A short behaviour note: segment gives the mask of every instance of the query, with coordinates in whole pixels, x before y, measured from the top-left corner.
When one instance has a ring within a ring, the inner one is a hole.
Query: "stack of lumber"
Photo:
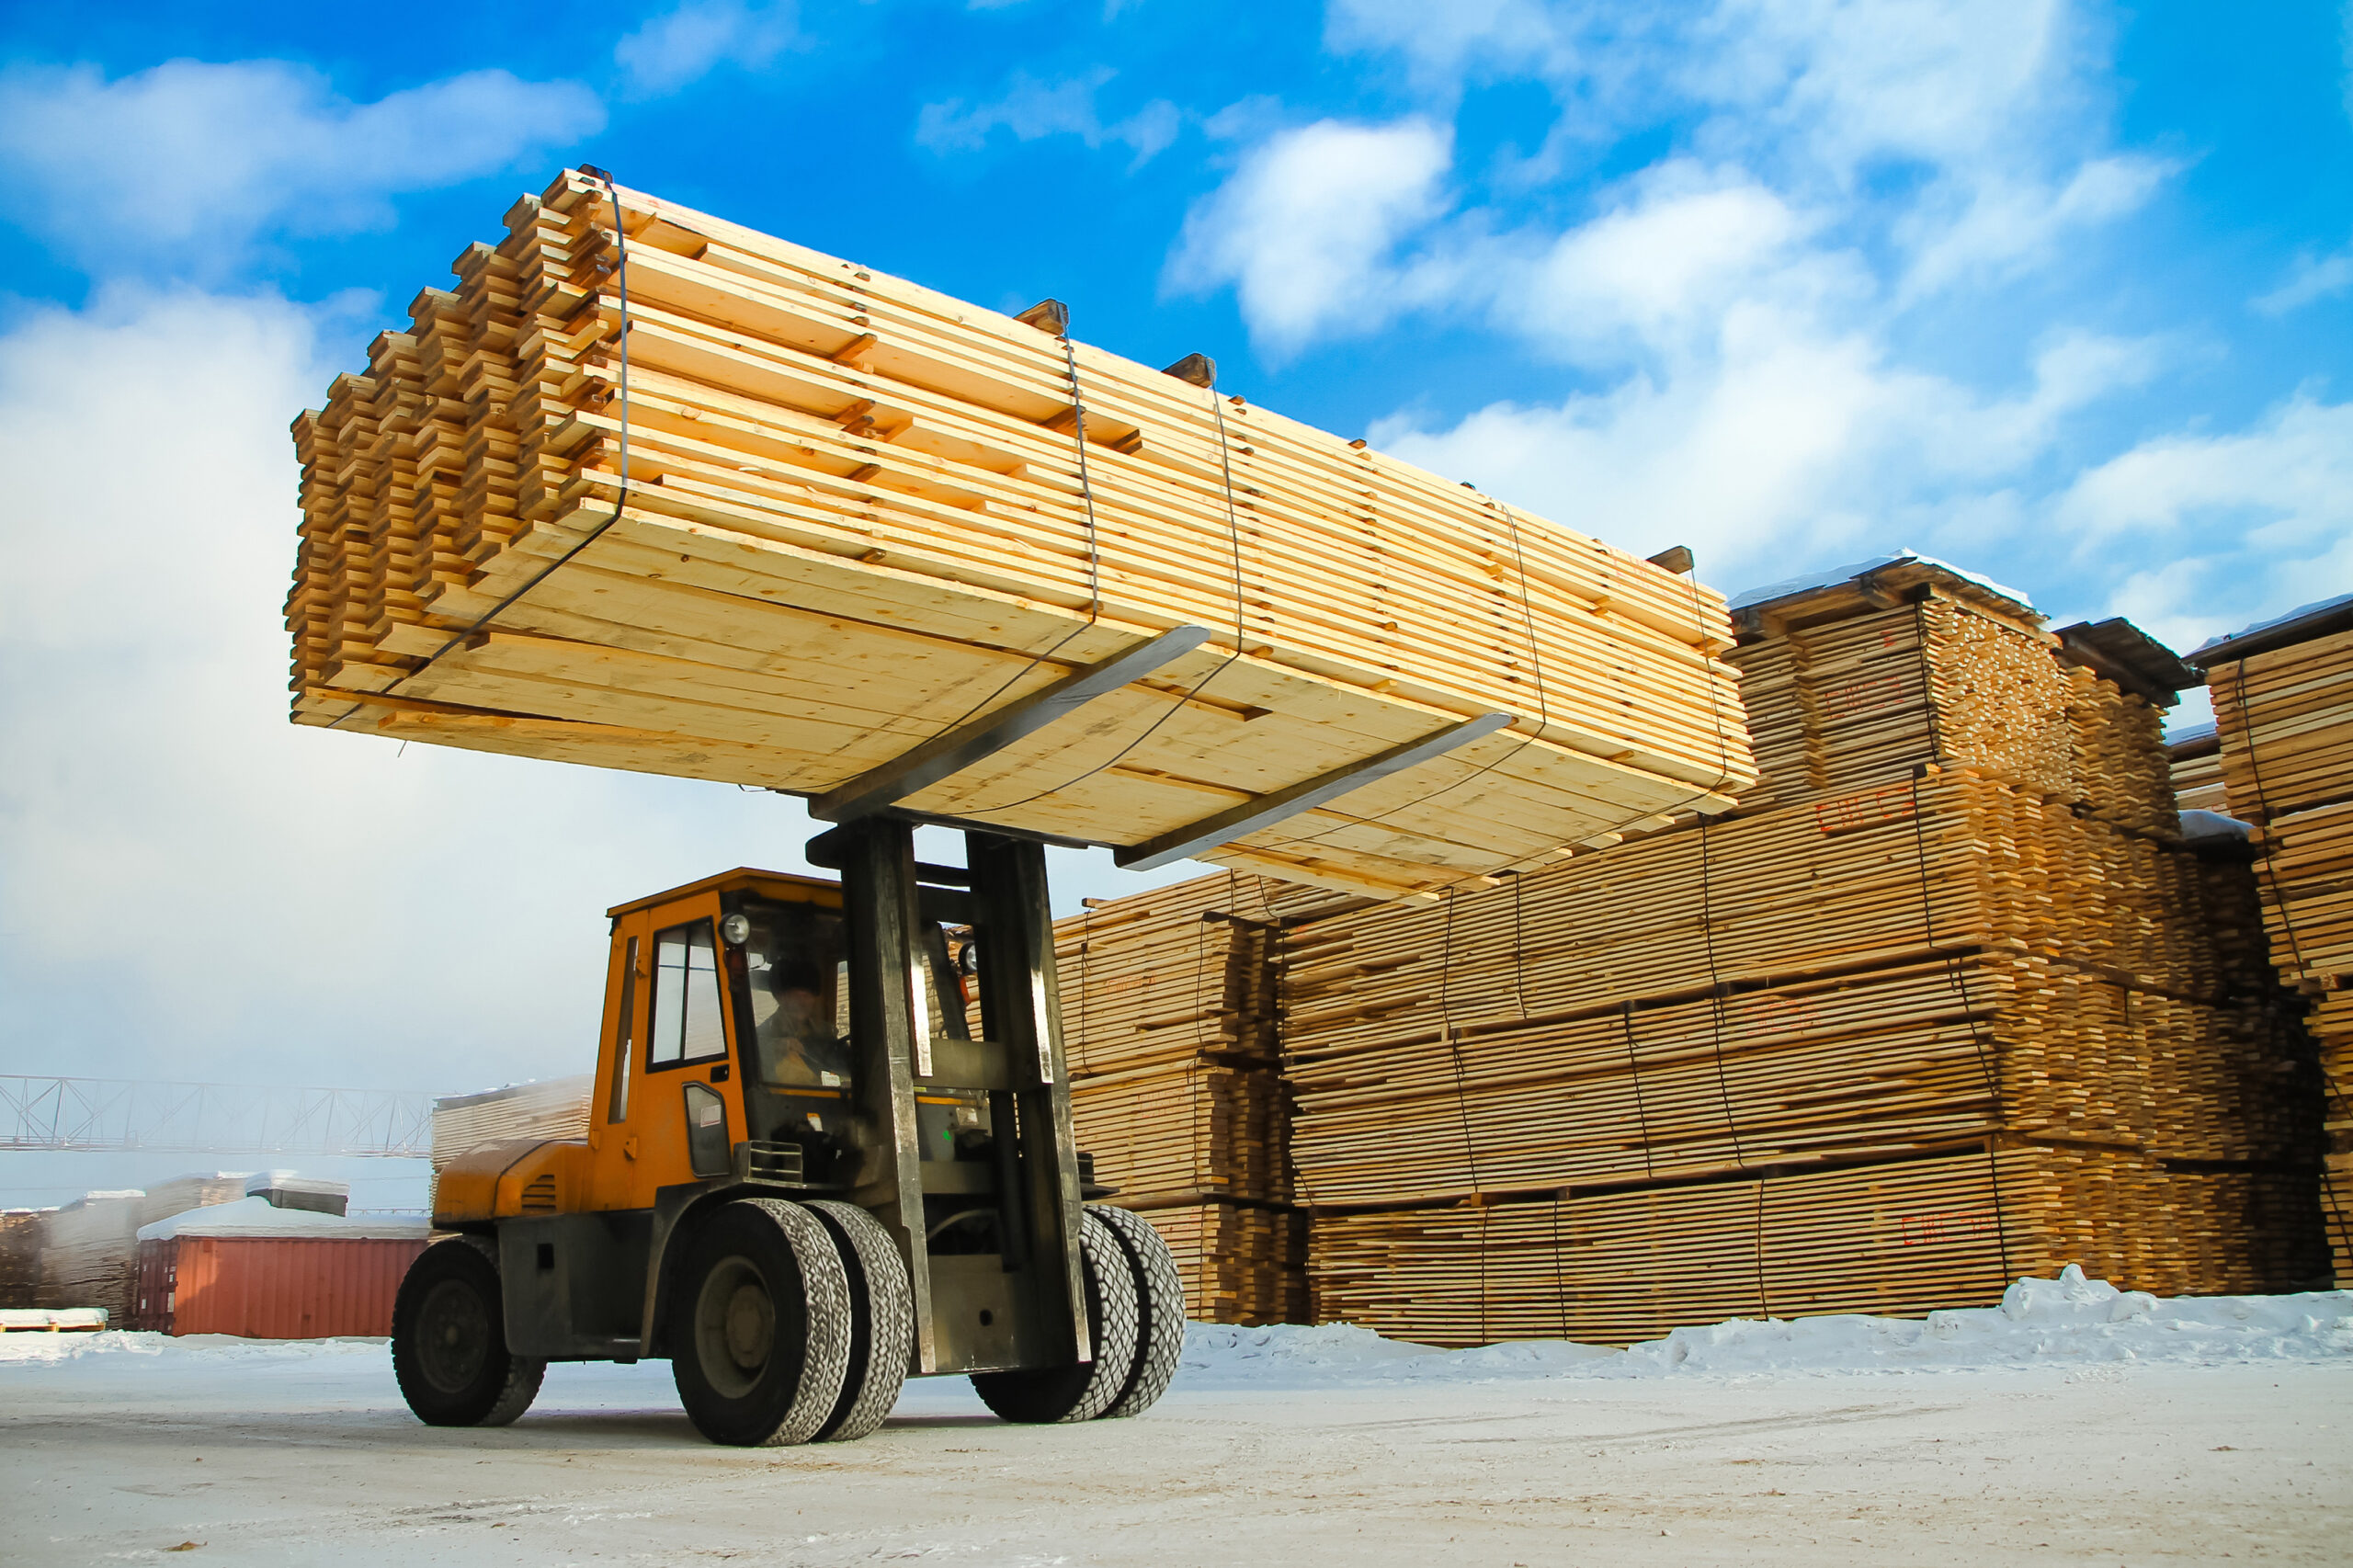
[[[1310,1272],[1316,1312],[1440,1344],[1540,1334],[1622,1342],[1738,1312],[1915,1311],[1992,1301],[2009,1278],[2078,1262],[2133,1287],[2172,1291],[2285,1289],[2324,1267],[2309,1165],[2314,1118],[2307,1050],[2254,940],[2245,863],[2181,842],[2155,699],[2075,662],[2027,606],[1916,558],[1898,563],[1897,604],[1843,582],[1741,609],[1741,665],[1765,778],[1733,819],[1680,825],[1422,907],[1360,908],[1298,929],[1286,939],[1284,1048],[1294,1095],[1294,1192],[1312,1215]]]
[[[916,811],[1099,843],[1133,846],[1494,710],[1511,726],[1217,850],[1223,863],[1376,897],[1419,894],[1666,813],[1722,808],[1752,780],[1722,600],[1665,570],[1367,449],[1038,327],[574,171],[509,211],[506,238],[462,253],[453,290],[428,289],[293,430],[302,467],[301,550],[288,605],[296,722],[480,749],[818,793],[1176,625],[1209,628],[1205,645],[904,802]]]
[[[449,1162],[482,1145],[513,1140],[574,1141],[586,1139],[595,1077],[593,1074],[505,1085],[494,1090],[436,1099],[432,1114],[429,1161],[434,1180]]]
[[[2265,1291],[2306,1259],[2278,1248],[2310,1206],[2290,1180],[2276,1174],[2185,1175],[2086,1147],[2003,1144],[1934,1157],[1683,1186],[1657,1186],[1446,1208],[1315,1215],[1312,1238],[1315,1315],[1425,1342],[1456,1346],[1533,1336],[1624,1345],[1721,1319],[1855,1312],[1916,1316],[1937,1309],[1994,1301],[2012,1278],[2053,1275],[2067,1264],[2154,1292]]]
[[[51,1210],[26,1209],[0,1210],[0,1310],[32,1309],[40,1280],[40,1246],[45,1217]]]
[[[2222,769],[2220,733],[2211,724],[2171,737],[2167,746],[2170,774],[2177,805],[2181,812],[2196,810],[2228,815],[2231,808]]]
[[[34,1215],[28,1249],[35,1255],[30,1307],[105,1310],[114,1324],[129,1324],[136,1302],[137,1231],[143,1225],[191,1210],[241,1198],[246,1177],[241,1174],[186,1176],[143,1188],[91,1192],[67,1205]]]
[[[2256,875],[2272,962],[2284,978],[2313,999],[2306,1024],[2316,1041],[2325,1094],[2326,1150],[2320,1199],[2339,1280],[2353,1279],[2353,601],[2338,600],[2307,607],[2279,619],[2210,643],[2188,657],[2209,672],[2231,815],[2256,825],[2261,853]]]
[[[1303,1223],[1289,1201],[1286,1092],[1279,1066],[1276,913],[1263,880],[1225,872],[1116,901],[1092,901],[1082,915],[1057,923],[1057,962],[1074,1132],[1100,1180],[1120,1189],[1111,1201],[1144,1213],[1176,1252],[1193,1314],[1205,1321],[1258,1324],[1298,1320],[1304,1311]]]
[[[1822,584],[1784,598],[1744,606],[1737,619],[1745,640],[1727,658],[1741,670],[1760,778],[1742,802],[1755,806],[1858,790],[1902,779],[1925,760],[2016,783],[2135,830],[2169,834],[2178,828],[2158,705],[2083,665],[2064,663],[2065,652],[2029,608],[1927,558],[1899,557],[1859,578]]]

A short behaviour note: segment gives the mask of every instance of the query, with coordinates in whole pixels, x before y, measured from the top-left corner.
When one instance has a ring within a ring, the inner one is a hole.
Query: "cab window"
[[[745,906],[742,976],[752,1030],[753,1072],[762,1085],[778,1088],[838,1089],[847,1085],[850,1065],[847,1041],[848,991],[845,976],[843,919],[838,912],[808,905],[782,905],[751,902]]]
[[[648,1062],[653,1069],[723,1057],[726,1050],[720,983],[710,921],[705,919],[670,927],[655,934]]]

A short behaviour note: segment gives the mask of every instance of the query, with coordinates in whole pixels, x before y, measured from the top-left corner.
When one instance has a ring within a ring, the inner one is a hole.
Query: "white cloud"
[[[335,233],[390,225],[390,197],[502,171],[600,130],[605,115],[594,94],[575,82],[527,83],[502,70],[474,71],[356,105],[337,96],[317,71],[279,60],[214,63],[182,60],[108,81],[96,66],[18,67],[0,75],[0,153],[13,216],[104,274],[161,260],[172,271],[202,273],[236,260],[251,239],[267,233]]]
[[[2016,500],[2002,494],[2005,479],[2049,450],[2060,415],[2146,373],[2149,355],[2137,346],[2079,338],[2054,343],[2039,358],[2031,384],[2010,397],[1983,398],[1948,380],[1899,366],[1865,334],[1833,330],[1798,312],[1754,302],[1731,308],[1705,351],[1674,357],[1661,374],[1637,374],[1610,390],[1545,406],[1495,404],[1441,428],[1403,415],[1376,423],[1370,435],[1380,448],[1642,554],[1679,542],[1696,549],[1705,579],[1729,588],[1770,579],[1789,564],[1901,544],[1977,538],[2016,527]]]
[[[1062,134],[1077,135],[1089,149],[1118,142],[1134,151],[1133,166],[1140,166],[1176,141],[1183,118],[1173,103],[1155,99],[1123,119],[1106,124],[1096,104],[1097,93],[1117,74],[1110,67],[1097,67],[1086,73],[1049,84],[1017,71],[1001,98],[969,107],[961,98],[927,104],[919,111],[915,140],[937,153],[976,151],[984,146],[993,131],[1003,129],[1023,142]]]
[[[1493,247],[1483,271],[1494,280],[1496,316],[1527,336],[1585,359],[1607,359],[1624,340],[1663,351],[1713,335],[1725,311],[1740,299],[1796,285],[1808,292],[1829,282],[1819,271],[1790,265],[1812,223],[1775,193],[1735,174],[1722,178],[1688,164],[1668,163],[1648,171],[1618,195],[1600,216],[1550,241],[1521,268],[1503,265],[1509,244]]]
[[[770,4],[747,4],[743,0],[686,0],[685,4],[654,17],[619,40],[613,58],[626,74],[631,92],[640,97],[665,95],[695,83],[725,62],[754,71],[767,67],[779,54],[801,42],[794,0],[777,0]]]
[[[2284,314],[2308,304],[2353,290],[2353,245],[2324,256],[2308,254],[2298,256],[2280,286],[2249,301],[2251,308],[2262,314],[2275,316]]]
[[[1446,129],[1416,117],[1381,126],[1324,120],[1276,134],[1245,154],[1232,177],[1191,210],[1167,275],[1172,288],[1199,290],[1233,283],[1254,334],[1279,355],[1319,336],[1363,333],[1382,325],[1433,277],[1429,267],[1401,270],[1395,258],[1399,244],[1444,211],[1451,139]]]
[[[2353,403],[2325,403],[2302,392],[2286,400],[2248,429],[2225,435],[2174,434],[2154,437],[2078,475],[2055,506],[2055,520],[2088,550],[2137,551],[2159,562],[2131,574],[2120,592],[2120,605],[2144,625],[2165,628],[2182,647],[2295,605],[2353,591]]]

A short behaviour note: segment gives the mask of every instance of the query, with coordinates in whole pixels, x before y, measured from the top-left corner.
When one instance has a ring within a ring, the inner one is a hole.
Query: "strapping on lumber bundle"
[[[2087,1272],[2160,1293],[2253,1292],[2313,1273],[2310,1180],[2292,1173],[2180,1173],[2129,1151],[2019,1145],[1979,1149],[1917,1160],[1490,1204],[1313,1216],[1309,1268],[1316,1321],[1349,1321],[1392,1335],[1453,1346],[1542,1336],[1622,1346],[1723,1318],[1851,1312],[1919,1316],[1936,1309],[1993,1304],[2011,1279],[2080,1264]]]
[[[1722,809],[1752,780],[1722,599],[1690,580],[1338,437],[1029,324],[574,171],[508,213],[506,238],[460,256],[454,290],[428,290],[294,430],[303,467],[301,548],[289,605],[296,722],[482,749],[820,794],[1176,627],[1207,628],[1205,643],[901,803],[910,810],[1101,844],[1140,846],[1493,711],[1511,725],[1210,852],[1227,864],[1379,897],[1420,894],[1664,814]]]
[[[2310,606],[2274,622],[2208,644],[2188,657],[2209,672],[2230,815],[2258,824],[2259,858],[2256,870],[2271,960],[2282,977],[2313,998],[2307,1025],[2316,1043],[2325,1103],[2326,1157],[2320,1194],[2339,1281],[2353,1280],[2353,598]]]

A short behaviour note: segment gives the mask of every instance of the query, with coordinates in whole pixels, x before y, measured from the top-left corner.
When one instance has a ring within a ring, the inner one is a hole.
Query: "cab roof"
[[[614,906],[607,911],[609,918],[703,892],[753,892],[794,902],[839,902],[840,885],[837,881],[805,875],[744,868],[739,868]],[[812,900],[812,893],[832,896]]]

